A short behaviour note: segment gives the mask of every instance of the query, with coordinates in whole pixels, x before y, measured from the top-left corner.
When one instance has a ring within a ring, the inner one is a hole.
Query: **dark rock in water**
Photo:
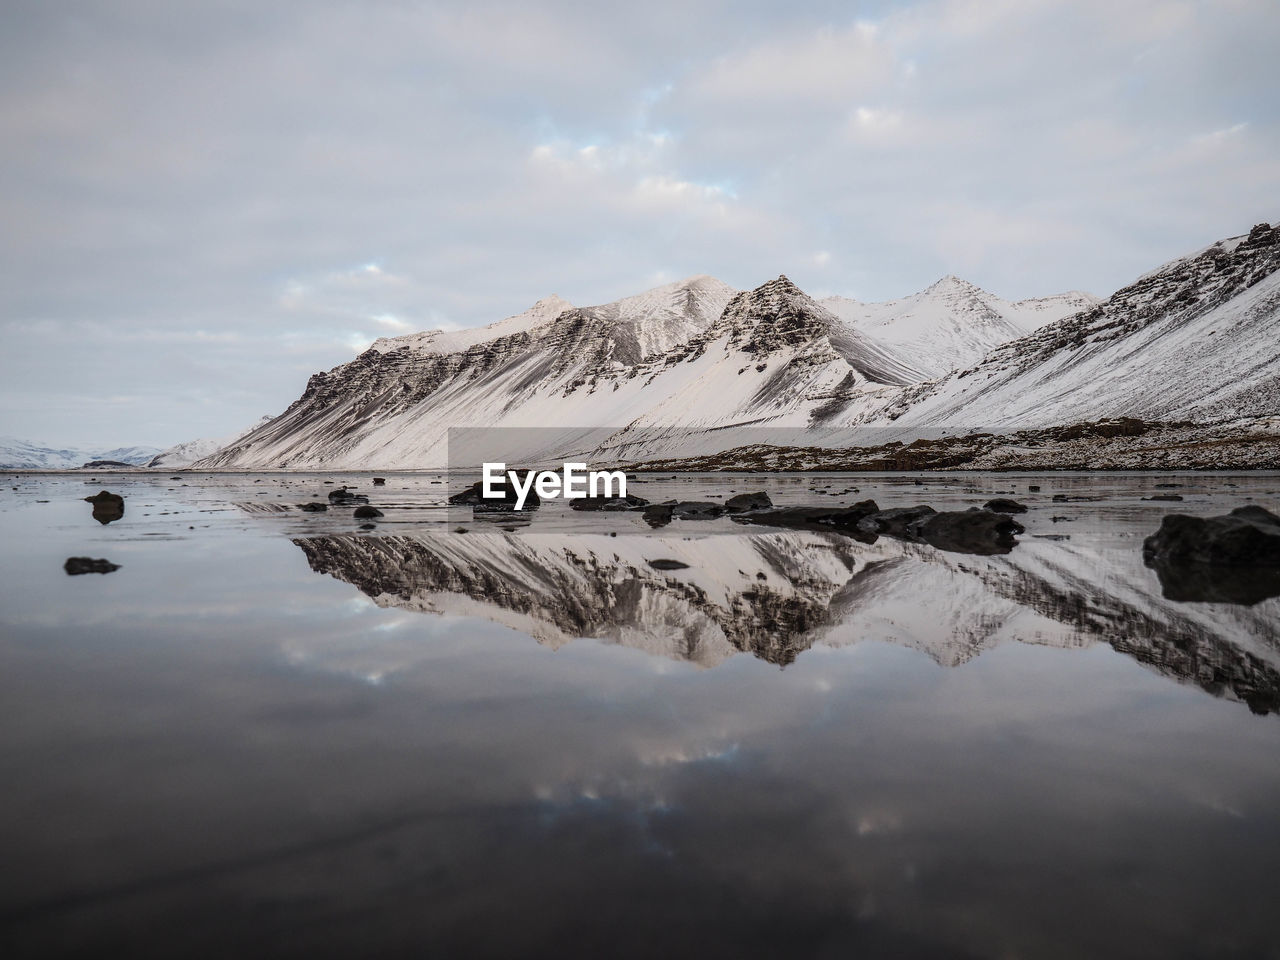
[[[487,498],[483,496],[483,481],[477,481],[461,492],[449,497],[448,502],[452,505],[469,505],[482,510],[505,511],[514,511],[519,498],[518,494],[506,475],[500,481],[494,484],[501,492],[499,496]],[[526,510],[540,507],[541,500],[534,488],[530,486],[522,509]],[[522,486],[528,482],[528,477],[534,471],[514,469],[507,473],[515,472]]]
[[[346,505],[368,503],[368,497],[364,495],[358,494],[344,486],[328,493],[328,500],[332,503],[339,505]]]
[[[1079,502],[1095,502],[1100,501],[1104,498],[1097,496],[1055,494],[1052,499],[1054,503]]]
[[[353,517],[359,519],[375,518],[384,516],[383,512],[373,506],[363,505],[355,508],[353,512]]]
[[[1172,513],[1164,517],[1160,529],[1144,541],[1144,559],[1150,564],[1158,562],[1280,566],[1280,518],[1261,507],[1245,506],[1234,510],[1228,515],[1204,518]]]
[[[874,542],[876,535],[859,528],[860,521],[881,511],[874,500],[865,500],[846,508],[832,507],[785,507],[734,515],[732,519],[740,523],[813,530],[837,530],[864,542]]]
[[[92,504],[92,516],[102,524],[106,524],[122,518],[124,513],[124,500],[122,496],[103,490],[99,494],[82,499]]]
[[[755,491],[739,494],[729,498],[725,503],[725,509],[731,513],[768,509],[773,506],[769,495],[763,491]]]
[[[670,523],[673,517],[674,507],[674,502],[659,504],[651,504],[644,509],[643,518],[650,526],[656,528],[664,526]]]
[[[100,558],[96,559],[87,557],[72,557],[67,559],[64,565],[65,572],[70,575],[79,575],[93,573],[105,574],[119,569],[119,565],[112,563],[105,559]]]
[[[313,501],[308,503],[298,505],[298,509],[305,512],[320,512],[327,511],[328,507],[326,503]]]
[[[1007,514],[984,510],[969,510],[958,512],[933,513],[909,526],[908,533],[940,550],[979,555],[1008,554],[1017,543],[1015,537],[1026,530]]]
[[[1164,482],[1154,484],[1154,487],[1158,489],[1171,489],[1180,488],[1184,485],[1180,483]]]
[[[182,479],[181,476],[171,476],[169,479],[173,481],[179,481]]]
[[[1028,508],[1014,500],[1001,498],[997,498],[989,501],[984,505],[984,509],[992,512],[1008,514],[1017,514],[1026,513]]]
[[[678,519],[701,520],[717,518],[725,512],[722,505],[709,502],[687,501],[681,501],[673,505],[673,515]]]
[[[1158,494],[1148,497],[1143,497],[1143,501],[1176,502],[1184,501],[1181,495],[1174,494]]]
[[[915,507],[895,508],[872,513],[859,520],[857,525],[860,530],[868,533],[883,534],[897,538],[911,539],[910,528],[915,524],[936,513],[933,507],[925,505],[913,506]]]
[[[375,486],[382,486],[386,484],[386,479],[382,477],[372,477],[372,484]]]
[[[1028,485],[1028,492],[1041,492],[1041,486],[1039,485]]]
[[[1066,541],[1071,539],[1070,535],[1058,534],[1033,534],[1034,538],[1052,541]]]
[[[1051,516],[1051,522],[1055,523],[1064,522],[1074,522],[1074,518],[1065,516]]]
[[[1234,509],[1229,515],[1205,518],[1174,514],[1164,516],[1160,529],[1144,541],[1144,562],[1156,572],[1166,599],[1188,602],[1212,602],[1251,605],[1280,594],[1280,518],[1257,505]]]
[[[659,570],[672,570],[687,569],[689,565],[674,559],[656,559],[647,561],[652,568]]]
[[[377,529],[376,524],[372,523],[365,523],[360,525],[358,529],[366,531],[369,531]]]
[[[570,500],[569,503],[572,510],[579,511],[620,511],[641,509],[650,503],[647,499],[628,494],[624,497],[589,496]]]

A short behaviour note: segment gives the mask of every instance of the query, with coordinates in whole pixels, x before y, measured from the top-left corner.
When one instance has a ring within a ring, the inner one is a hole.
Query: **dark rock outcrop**
[[[503,511],[514,511],[519,498],[514,486],[508,482],[509,476],[505,475],[494,484],[501,492],[501,496],[486,498],[483,494],[483,481],[477,481],[465,489],[449,497],[448,501],[450,505],[470,505],[480,510]],[[532,509],[540,507],[541,499],[534,488],[530,485],[522,509]],[[529,475],[534,471],[514,469],[507,473],[515,473],[522,485],[528,482]]]
[[[344,486],[328,493],[328,500],[335,505],[347,505],[368,503],[368,497],[357,493]]]
[[[328,510],[328,504],[321,502],[315,501],[298,505],[298,509],[305,512],[322,512]]]
[[[104,490],[98,494],[82,499],[92,504],[92,515],[94,519],[104,525],[122,518],[124,514],[124,497]]]
[[[1280,594],[1280,518],[1261,507],[1248,506],[1235,509],[1228,515],[1205,518],[1174,514],[1164,517],[1160,529],[1144,541],[1144,562],[1157,573],[1165,598],[1184,602],[1212,602],[1251,605]]]
[[[644,498],[628,494],[622,497],[590,496],[569,500],[571,509],[577,511],[620,511],[641,509],[649,505],[649,501]]]
[[[933,513],[911,526],[908,531],[922,541],[938,549],[950,552],[980,555],[1008,554],[1017,543],[1016,536],[1025,532],[1023,527],[1006,514],[987,510],[970,510],[968,511]]]
[[[763,491],[755,491],[735,495],[727,500],[724,505],[726,510],[731,513],[738,513],[772,508],[773,504],[768,494]]]
[[[783,507],[735,515],[731,518],[740,523],[766,525],[794,529],[823,530],[835,530],[863,541],[874,542],[875,533],[868,534],[859,527],[860,521],[881,511],[874,500],[865,500],[848,507]]]
[[[79,575],[92,573],[105,574],[117,570],[120,566],[102,558],[72,557],[67,559],[64,565],[65,572],[69,575]]]
[[[359,519],[365,519],[383,517],[384,515],[382,511],[366,504],[356,507],[353,513],[353,517]]]
[[[858,528],[866,533],[883,534],[900,539],[912,539],[911,530],[912,526],[937,512],[931,507],[924,504],[912,507],[896,508],[871,513],[858,522]]]
[[[1009,514],[1019,514],[1026,513],[1028,509],[1025,505],[1013,500],[1004,498],[997,498],[989,501],[983,506],[985,510],[998,513]]]
[[[720,516],[724,513],[723,505],[702,501],[682,501],[674,504],[673,509],[674,518],[696,520],[713,519]]]

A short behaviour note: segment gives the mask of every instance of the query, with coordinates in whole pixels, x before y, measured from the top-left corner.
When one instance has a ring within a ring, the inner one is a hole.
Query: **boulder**
[[[912,507],[896,508],[870,513],[858,521],[857,528],[867,533],[882,534],[897,538],[911,539],[910,527],[937,512],[931,507],[924,504]]]
[[[328,500],[332,503],[340,505],[344,505],[368,503],[368,497],[357,493],[344,486],[328,493]]]
[[[717,518],[724,513],[724,506],[710,502],[682,501],[673,505],[673,516],[678,519],[701,520]]]
[[[1165,598],[1176,601],[1252,605],[1280,594],[1280,518],[1261,507],[1247,505],[1222,516],[1204,518],[1173,514],[1164,517],[1160,529],[1144,541],[1144,563],[1156,572]]]
[[[327,503],[313,501],[311,502],[298,505],[298,509],[305,512],[320,512],[327,511],[328,507]]]
[[[755,491],[735,495],[727,500],[724,505],[726,510],[731,513],[738,513],[772,508],[773,504],[768,494],[763,491]]]
[[[353,517],[359,519],[364,519],[375,518],[384,516],[383,512],[376,508],[368,505],[362,505],[355,508],[353,512]]]
[[[375,486],[382,486],[386,484],[386,479],[382,477],[372,477],[372,484]]]
[[[645,522],[654,528],[662,527],[670,523],[673,517],[674,507],[674,501],[668,503],[652,504],[644,508],[642,516]]]
[[[1009,514],[1019,514],[1026,513],[1028,509],[1025,505],[1021,504],[1014,500],[1002,498],[998,498],[988,501],[984,506],[985,510],[998,513]]]
[[[105,574],[119,569],[119,565],[112,563],[105,559],[84,557],[72,557],[67,559],[64,565],[65,572],[69,575],[79,575],[92,573]]]
[[[629,494],[624,497],[589,496],[570,500],[569,503],[572,510],[579,511],[614,511],[635,510],[643,508],[649,505],[649,501],[643,498]]]
[[[875,535],[859,529],[859,523],[867,517],[881,511],[874,500],[865,500],[848,507],[788,507],[760,510],[732,516],[736,522],[790,528],[816,530],[836,530],[861,540],[874,541]]]
[[[92,504],[92,517],[104,525],[122,518],[124,513],[124,497],[103,490],[99,494],[82,499]]]
[[[1017,543],[1016,535],[1026,532],[1024,528],[1007,514],[986,510],[968,510],[968,511],[932,513],[910,525],[907,533],[943,551],[980,555],[1008,554]]]
[[[1260,506],[1244,506],[1226,515],[1206,518],[1175,514],[1166,515],[1159,530],[1144,541],[1144,559],[1150,565],[1154,563],[1201,563],[1231,565],[1255,565],[1280,566],[1280,518]]]
[[[449,497],[448,502],[452,505],[470,505],[479,509],[495,511],[513,511],[518,500],[518,495],[513,485],[506,482],[505,476],[495,485],[502,491],[500,496],[488,498],[483,497],[483,481],[478,481],[462,491]],[[522,509],[540,508],[541,500],[533,486],[530,486]],[[526,482],[529,474],[534,471],[516,469],[510,472],[516,473],[522,485]]]

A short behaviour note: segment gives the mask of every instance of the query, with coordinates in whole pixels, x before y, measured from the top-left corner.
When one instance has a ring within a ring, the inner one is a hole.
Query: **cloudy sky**
[[[910,3],[726,2],[229,2],[6,0],[0,37],[0,433],[52,443],[157,444],[227,434],[294,400],[311,372],[348,360],[375,336],[500,320],[553,291],[580,305],[603,302],[698,272],[749,288],[784,272],[808,291],[876,300],[906,295],[951,272],[1009,298],[1080,288],[1104,295],[1165,260],[1280,214],[1280,5],[1271,0],[1059,0],[924,0]]]

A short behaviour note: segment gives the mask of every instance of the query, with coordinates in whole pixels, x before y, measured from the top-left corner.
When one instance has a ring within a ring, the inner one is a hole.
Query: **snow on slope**
[[[1280,415],[1280,232],[1264,223],[1245,236],[1225,240],[1152,271],[1099,305],[1042,328],[1039,332],[997,348],[977,366],[952,373],[938,382],[906,389],[882,410],[857,416],[864,422],[893,422],[897,425],[950,426],[965,429],[1012,426],[1047,426],[1124,416],[1151,420],[1209,422]]]
[[[196,466],[248,468],[426,468],[446,465],[449,427],[542,427],[535,445],[510,451],[508,461],[536,462],[564,458],[644,460],[714,453],[744,443],[739,428],[786,428],[767,442],[791,445],[866,445],[865,427],[889,428],[874,444],[937,428],[969,433],[990,428],[1051,426],[1124,416],[1209,423],[1234,418],[1280,416],[1280,276],[1280,233],[1262,224],[1248,236],[1222,242],[1160,268],[1103,302],[1044,325],[1043,320],[1089,301],[1077,294],[1008,304],[952,277],[861,322],[900,338],[896,345],[832,314],[783,277],[741,294],[708,277],[696,277],[608,305],[564,309],[551,319],[548,302],[482,333],[469,332],[465,349],[441,352],[450,342],[437,333],[385,340],[349,363],[312,377],[302,397],[280,415]],[[943,355],[970,355],[1022,325],[1041,325],[1037,332],[997,346],[975,365],[926,383]]]
[[[222,448],[244,436],[273,418],[269,415],[265,415],[252,425],[243,429],[232,435],[218,439],[200,438],[174,445],[154,456],[146,465],[153,468],[164,468],[173,469],[186,467],[196,461],[212,455]]]
[[[854,329],[871,335],[908,357],[932,379],[977,362],[994,347],[1027,334],[1049,323],[1097,304],[1099,299],[1087,293],[1072,292],[1039,299],[1009,302],[950,274],[916,295],[881,303],[865,303],[838,296],[824,298],[820,303]]]
[[[565,428],[562,443],[569,447],[585,428],[632,426],[640,428],[691,427],[709,429],[746,424],[804,427],[833,401],[920,381],[921,374],[883,345],[845,326],[783,277],[730,299],[731,289],[708,277],[697,277],[612,304],[564,311],[552,321],[445,354],[397,338],[331,371],[313,376],[301,398],[279,417],[197,465],[203,467],[433,467],[445,465],[447,429],[456,426]]]
[[[142,446],[121,447],[105,450],[98,448],[52,448],[28,441],[6,437],[0,439],[0,468],[15,469],[77,469],[87,462],[106,460],[137,465],[144,464],[158,452],[157,448]]]
[[[461,351],[477,344],[516,334],[531,332],[554,321],[560,314],[574,308],[570,302],[554,294],[538,301],[526,311],[483,327],[448,331],[440,329],[393,337],[377,338],[370,347],[380,353],[389,353],[406,347],[422,353],[446,354]]]

